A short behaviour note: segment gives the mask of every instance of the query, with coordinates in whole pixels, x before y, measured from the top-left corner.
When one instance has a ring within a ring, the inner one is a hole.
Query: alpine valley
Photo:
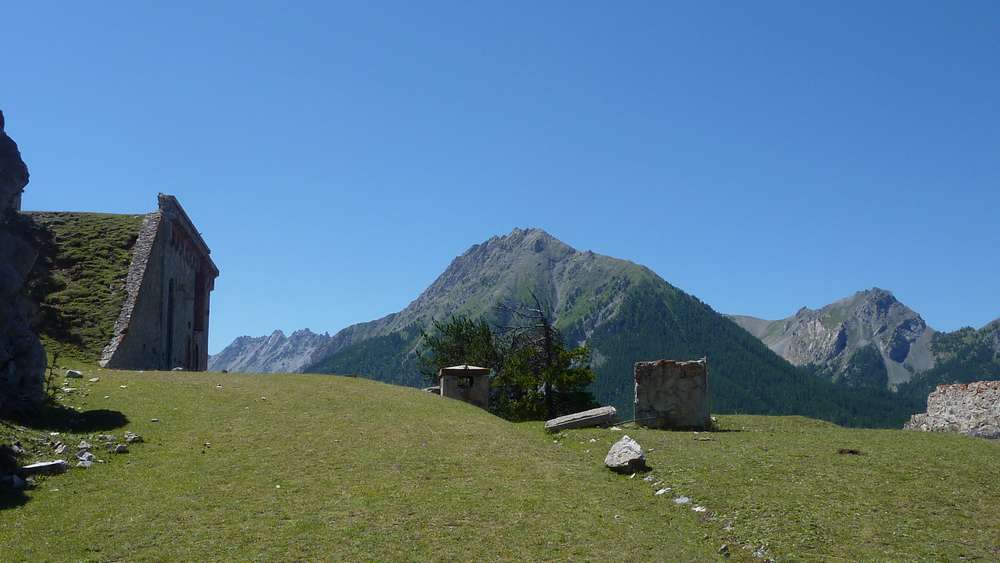
[[[412,386],[424,386],[416,355],[422,329],[451,316],[484,317],[498,325],[506,322],[496,303],[526,301],[533,293],[549,305],[557,326],[571,343],[586,343],[591,349],[597,380],[592,388],[597,400],[631,414],[634,361],[709,357],[714,413],[801,414],[848,425],[899,427],[911,413],[922,410],[924,397],[915,391],[956,376],[983,378],[1000,365],[1000,321],[979,331],[968,329],[951,334],[935,333],[920,317],[883,290],[869,290],[816,311],[803,309],[791,318],[773,322],[744,316],[728,317],[667,282],[647,268],[628,261],[575,249],[539,229],[517,229],[473,246],[454,261],[420,296],[402,311],[368,322],[352,325],[330,336],[300,330],[287,337],[278,330],[269,337],[240,337],[209,361],[212,370],[356,374],[382,381]],[[975,350],[979,370],[964,369],[970,350]]]

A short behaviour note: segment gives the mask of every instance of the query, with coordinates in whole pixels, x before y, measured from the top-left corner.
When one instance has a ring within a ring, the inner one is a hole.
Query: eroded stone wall
[[[682,361],[664,360],[636,363],[634,368],[635,386],[635,422],[646,427],[667,429],[678,428],[707,428],[710,424],[708,374],[707,359],[692,361]]]
[[[128,296],[115,330],[115,336],[105,351],[102,363],[107,367],[121,369],[168,369],[203,370],[207,368],[209,296],[217,271],[208,258],[203,243],[199,244],[186,216],[171,196],[160,196],[160,211],[148,216],[136,245],[127,285]]]
[[[1000,439],[1000,381],[982,381],[966,384],[939,385],[928,397],[927,412],[913,415],[903,428],[914,430],[963,433],[971,436]]]

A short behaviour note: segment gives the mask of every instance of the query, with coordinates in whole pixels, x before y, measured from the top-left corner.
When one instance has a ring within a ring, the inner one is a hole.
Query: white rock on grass
[[[612,445],[604,461],[606,466],[612,470],[621,473],[631,473],[647,469],[644,453],[640,444],[626,435]]]
[[[83,375],[80,371],[76,370],[67,370],[65,373],[65,377],[68,378],[81,378],[84,376]]]
[[[140,443],[144,442],[143,438],[139,435],[132,432],[125,432],[124,438],[126,443]]]

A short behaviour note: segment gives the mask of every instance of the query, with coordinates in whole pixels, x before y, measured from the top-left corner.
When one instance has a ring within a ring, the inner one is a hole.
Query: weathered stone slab
[[[955,432],[977,437],[1000,439],[1000,381],[982,381],[968,384],[939,385],[928,397],[926,413],[914,414],[909,421],[904,425],[904,429],[938,432]]]
[[[41,474],[56,474],[65,472],[68,468],[68,464],[65,460],[59,459],[59,460],[44,462],[40,462],[28,465],[21,468],[21,473],[26,476]]]
[[[611,406],[607,406],[562,416],[549,420],[545,424],[545,430],[549,432],[556,432],[567,429],[600,426],[608,425],[613,422],[617,413],[616,409]]]
[[[634,367],[635,389],[635,423],[652,428],[673,429],[704,429],[710,426],[708,374],[707,359],[691,361],[662,360],[649,362],[637,362]]]
[[[613,471],[621,473],[631,473],[637,471],[642,471],[648,469],[646,465],[644,453],[641,445],[629,436],[625,435],[611,447],[605,459],[605,465]]]

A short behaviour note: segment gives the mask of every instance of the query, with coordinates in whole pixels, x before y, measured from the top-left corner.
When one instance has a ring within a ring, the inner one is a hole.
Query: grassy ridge
[[[38,330],[48,353],[95,363],[110,340],[125,296],[124,285],[131,259],[131,251],[142,224],[143,216],[90,213],[35,212],[28,214],[34,222],[44,228],[40,233],[40,253],[30,284],[30,291],[40,305]]]
[[[591,429],[546,436],[538,423],[510,424],[468,405],[413,390],[360,379],[327,376],[93,372],[102,379],[63,400],[85,411],[105,409],[128,417],[123,426],[60,436],[67,444],[90,433],[136,431],[148,439],[129,454],[106,458],[109,463],[42,480],[25,501],[0,510],[0,551],[6,560],[216,560],[220,559],[479,560],[713,560],[721,544],[730,544],[733,560],[744,560],[762,546],[777,560],[902,560],[1000,557],[1000,521],[996,517],[1000,488],[993,474],[1000,444],[957,436],[892,431],[850,430],[807,419],[743,416],[719,417],[723,432],[704,434],[625,428],[646,447],[654,478],[675,491],[656,497],[651,483],[609,473],[602,464],[603,455],[623,431]],[[685,494],[708,510],[700,514],[671,502],[673,494]],[[864,456],[838,455],[838,448],[860,448]]]

